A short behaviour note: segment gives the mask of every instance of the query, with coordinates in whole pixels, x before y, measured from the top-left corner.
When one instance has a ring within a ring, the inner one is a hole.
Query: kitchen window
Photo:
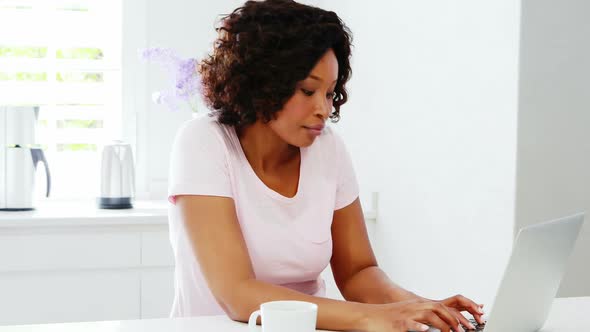
[[[123,137],[123,124],[122,27],[123,5],[121,0],[77,0],[73,1],[55,0],[20,0],[6,1],[0,0],[0,105],[38,105],[40,110],[37,126],[37,142],[45,151],[52,177],[52,199],[74,199],[95,197],[98,193],[100,177],[100,156],[102,144]],[[44,194],[43,168],[37,171],[37,196]]]

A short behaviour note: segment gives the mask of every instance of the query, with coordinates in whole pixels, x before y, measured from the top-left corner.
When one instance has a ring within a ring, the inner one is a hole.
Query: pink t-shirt
[[[175,259],[175,295],[171,316],[176,317],[225,314],[209,290],[191,247],[187,234],[175,203],[175,194],[204,195],[230,197],[234,200],[238,219],[253,266],[256,279],[316,296],[325,296],[325,283],[319,274],[328,266],[332,253],[331,225],[334,211],[350,204],[358,197],[358,186],[350,158],[341,139],[328,126],[310,147],[301,148],[300,178],[297,194],[291,198],[285,197],[266,186],[256,175],[246,158],[233,127],[220,124],[214,117],[203,115],[182,125],[176,135],[171,154],[168,196],[171,203],[169,210],[170,239]]]

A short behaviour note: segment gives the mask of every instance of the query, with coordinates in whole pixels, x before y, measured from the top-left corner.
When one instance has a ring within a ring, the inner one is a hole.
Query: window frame
[[[120,43],[117,50],[121,52],[118,61],[117,75],[121,85],[118,89],[120,94],[120,98],[117,102],[121,110],[115,119],[116,125],[121,131],[117,130],[123,138],[133,143],[137,140],[132,136],[135,129],[134,121],[135,115],[126,111],[130,95],[126,92],[127,88],[123,86],[123,79],[128,74],[124,67],[129,65],[129,61],[125,59],[129,52],[125,49],[126,44],[123,40],[125,37],[125,22],[136,17],[130,12],[125,10],[125,5],[128,0],[118,0],[115,4],[120,10],[119,14],[121,21],[121,25],[119,31]],[[50,197],[47,202],[58,201],[87,201],[89,196],[94,196],[98,193],[87,193],[78,199],[75,193],[67,193],[66,197],[61,196],[56,198]],[[106,62],[107,68],[113,64]],[[97,155],[100,160],[100,151],[97,151]],[[140,1],[132,0],[138,4],[141,4]],[[51,54],[51,48],[47,51]],[[97,168],[100,173],[100,165]]]
[[[147,0],[122,0],[122,89],[122,131],[123,139],[131,144],[133,149],[135,166],[135,199],[150,199],[149,170],[149,153],[147,146],[148,110],[147,90],[148,70],[147,63],[140,61],[138,54],[138,50],[146,48],[148,43],[148,27],[147,23],[148,11]]]

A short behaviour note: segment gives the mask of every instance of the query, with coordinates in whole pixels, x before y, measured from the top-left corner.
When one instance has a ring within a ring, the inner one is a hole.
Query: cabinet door
[[[99,228],[83,228],[71,230],[57,228],[49,231],[35,231],[11,234],[0,233],[0,272],[22,272],[68,270],[99,269],[108,269],[132,267],[138,267],[141,262],[141,237],[139,232],[135,232],[116,230],[106,230]]]
[[[167,228],[162,228],[151,231],[144,231],[141,235],[141,263],[142,267],[170,267],[174,266],[174,258]]]
[[[123,271],[119,270],[95,271],[43,272],[27,272],[5,273],[0,276],[0,325],[55,323],[62,322],[109,320],[136,319],[140,318],[138,302],[140,294],[140,271]]]
[[[174,294],[174,260],[167,228],[160,228],[142,232],[141,237],[142,241],[141,250],[142,271],[141,276],[141,318],[160,318],[169,317],[171,310]]]
[[[144,270],[141,275],[141,318],[162,318],[169,317],[174,296],[174,272],[173,268],[160,268],[156,269]]]

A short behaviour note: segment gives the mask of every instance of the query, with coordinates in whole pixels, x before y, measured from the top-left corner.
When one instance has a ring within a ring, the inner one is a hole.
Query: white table
[[[88,332],[191,332],[199,331],[216,332],[247,332],[249,327],[245,324],[232,321],[225,316],[212,316],[206,317],[163,319],[130,320],[55,324],[9,326],[0,327],[0,332],[77,332],[81,331]],[[564,298],[556,299],[545,327],[540,332],[580,332],[589,330],[587,318],[590,313],[590,296],[581,298]],[[260,332],[260,326],[256,329]]]

